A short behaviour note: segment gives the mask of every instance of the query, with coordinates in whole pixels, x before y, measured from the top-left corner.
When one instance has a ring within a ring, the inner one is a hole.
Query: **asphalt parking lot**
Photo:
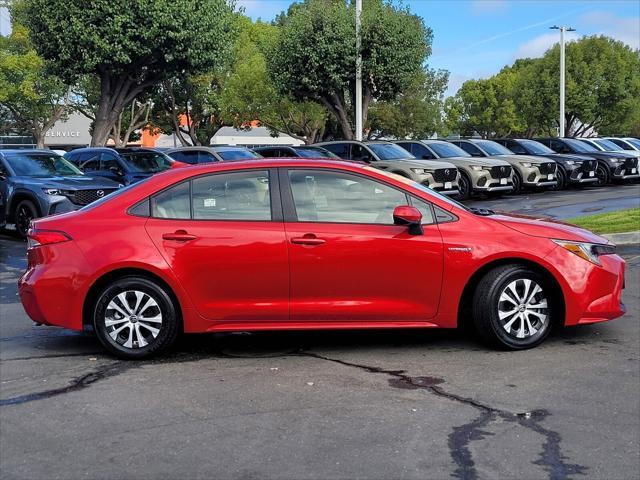
[[[0,477],[4,479],[201,478],[273,479],[518,478],[587,478],[618,479],[639,478],[640,455],[640,246],[620,248],[628,263],[624,300],[629,312],[622,318],[609,323],[558,330],[541,347],[519,353],[491,351],[461,331],[325,332],[197,335],[184,337],[171,355],[148,362],[122,362],[106,355],[92,336],[34,325],[24,313],[16,295],[16,281],[25,266],[25,243],[0,233]],[[565,193],[535,194],[483,202],[484,207],[531,213],[554,214],[561,219],[638,201],[638,185]]]

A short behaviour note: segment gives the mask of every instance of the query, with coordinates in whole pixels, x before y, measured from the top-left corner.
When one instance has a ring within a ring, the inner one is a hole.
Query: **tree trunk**
[[[132,79],[125,75],[113,77],[109,72],[103,72],[100,76],[100,99],[95,117],[91,146],[105,146],[111,134],[114,125],[120,116],[125,106],[131,102],[146,88],[156,83],[154,79],[138,84],[134,83]]]

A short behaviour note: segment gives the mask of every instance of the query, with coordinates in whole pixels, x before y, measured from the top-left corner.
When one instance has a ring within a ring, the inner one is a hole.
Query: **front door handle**
[[[313,246],[321,245],[327,242],[324,239],[318,238],[313,234],[307,234],[302,237],[295,237],[291,239],[291,243],[295,244]]]
[[[166,233],[162,235],[163,240],[175,241],[182,242],[186,242],[191,241],[197,239],[197,236],[188,233],[184,230],[178,230],[173,233]]]

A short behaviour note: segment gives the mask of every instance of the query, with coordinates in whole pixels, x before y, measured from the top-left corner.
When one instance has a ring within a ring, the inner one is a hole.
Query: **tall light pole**
[[[356,62],[355,104],[355,128],[356,140],[361,141],[363,137],[363,122],[362,99],[362,67],[361,44],[361,24],[362,0],[355,0],[356,20],[356,49],[357,53]]]
[[[576,31],[573,28],[564,26],[554,26],[549,28],[561,31],[560,32],[560,98],[559,111],[560,109],[559,118],[559,137],[565,137],[565,43],[564,36],[565,32]]]

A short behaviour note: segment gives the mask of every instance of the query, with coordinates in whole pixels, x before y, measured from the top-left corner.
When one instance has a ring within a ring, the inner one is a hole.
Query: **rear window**
[[[260,156],[253,152],[247,149],[239,149],[235,150],[220,150],[216,152],[223,160],[235,160],[250,159],[261,158]]]
[[[159,152],[144,151],[142,152],[124,152],[120,153],[121,157],[125,160],[133,172],[142,173],[157,173],[171,168],[171,158],[164,154]]]

